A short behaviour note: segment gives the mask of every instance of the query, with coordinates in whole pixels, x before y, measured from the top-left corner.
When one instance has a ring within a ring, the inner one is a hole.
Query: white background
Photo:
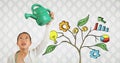
[[[82,50],[82,63],[120,63],[120,40],[120,0],[0,0],[0,63],[6,63],[7,59],[7,57],[13,53],[18,50],[18,48],[16,44],[16,39],[18,34],[21,32],[25,31],[29,33],[32,37],[32,44],[31,48],[34,48],[40,41],[42,39],[45,27],[46,26],[38,26],[35,21],[36,20],[30,19],[25,20],[24,13],[32,13],[31,10],[31,8],[32,4],[37,3],[38,3],[49,9],[54,12],[55,16],[55,18],[51,24],[50,29],[51,30],[55,30],[60,31],[59,28],[59,23],[63,20],[64,20],[68,21],[71,27],[70,30],[76,26],[78,19],[79,21],[82,17],[83,18],[89,14],[90,16],[89,22],[85,25],[92,28],[97,21],[97,17],[100,16],[104,17],[104,18],[107,22],[105,25],[110,28],[110,31],[108,33],[110,36],[110,42],[106,44],[109,50],[108,52],[102,50],[98,48],[100,50],[101,56],[97,59],[93,59],[89,57],[89,52],[90,50],[86,48]],[[63,44],[61,45],[55,49],[55,51],[47,55],[43,56],[41,54],[40,59],[40,63],[78,63],[78,55],[75,49],[70,46],[71,45],[65,44]],[[85,43],[92,44],[95,42],[89,42],[95,40],[93,39],[89,39],[85,41],[87,42]],[[52,41],[49,41],[48,45],[53,43],[52,42]],[[96,32],[96,34],[103,33],[101,32]]]

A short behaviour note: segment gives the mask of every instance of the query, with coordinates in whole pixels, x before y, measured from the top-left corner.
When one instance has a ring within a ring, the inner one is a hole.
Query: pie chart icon
[[[109,35],[105,34],[101,36],[100,39],[101,41],[105,43],[109,42],[110,38],[109,39]]]

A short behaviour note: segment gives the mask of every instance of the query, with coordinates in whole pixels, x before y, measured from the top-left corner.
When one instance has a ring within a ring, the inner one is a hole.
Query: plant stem
[[[78,27],[81,31],[82,43],[80,46],[79,53],[78,51],[79,55],[79,63],[83,62],[80,60],[82,60],[81,57],[81,50],[86,38],[87,38],[90,32],[91,32],[91,28],[85,37],[83,37],[83,31]]]
[[[81,51],[82,50],[78,51],[79,57],[79,63],[83,62],[80,60],[82,60],[81,57]]]
[[[80,46],[80,51],[82,47],[85,41],[85,40],[88,36],[91,31],[91,29],[90,29],[86,36],[83,38],[82,42],[82,44]],[[81,36],[83,37],[83,35]]]
[[[77,51],[79,55],[79,63],[81,63],[81,52],[76,45],[75,45],[70,42],[66,41],[63,41],[58,44],[59,45],[63,43],[67,43],[74,47]]]
[[[69,30],[67,30],[71,33],[72,33],[73,36],[75,40],[75,44],[72,44],[72,43],[69,38],[62,33],[61,32],[62,36],[59,37],[62,37],[63,36],[69,40],[70,41],[63,41],[58,44],[59,45],[62,43],[67,43],[71,45],[77,50],[79,57],[79,63],[82,63],[81,54],[81,49],[83,48],[83,44],[84,44],[85,40],[89,35],[90,31],[91,33],[91,28],[85,37],[83,37],[83,31],[78,27],[81,31],[82,43],[80,46],[80,47],[79,49],[76,45],[76,35],[75,35]],[[85,46],[84,47],[86,47],[90,48],[91,47]]]
[[[69,30],[68,30],[72,35],[73,36],[75,40],[74,44],[76,45],[76,35],[75,35]]]

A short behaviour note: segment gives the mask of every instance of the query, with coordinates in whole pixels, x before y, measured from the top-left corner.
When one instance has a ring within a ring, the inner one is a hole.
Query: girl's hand
[[[53,20],[54,18],[54,13],[52,12],[50,12],[50,15]]]
[[[54,18],[54,13],[52,12],[50,12],[50,15],[52,19],[47,25],[46,23],[47,26],[50,25],[50,24]]]

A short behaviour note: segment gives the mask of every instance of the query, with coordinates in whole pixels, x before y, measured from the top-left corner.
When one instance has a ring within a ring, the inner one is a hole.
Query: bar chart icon
[[[109,28],[108,28],[105,26],[104,26],[101,24],[96,23],[94,27],[94,30],[102,31],[109,32]]]

